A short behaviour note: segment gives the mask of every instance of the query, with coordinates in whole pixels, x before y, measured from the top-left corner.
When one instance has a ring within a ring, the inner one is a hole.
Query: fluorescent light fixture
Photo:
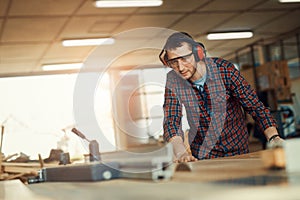
[[[63,46],[87,46],[104,45],[109,45],[114,43],[116,41],[112,38],[95,38],[93,39],[77,39],[63,40],[62,43]]]
[[[253,32],[249,31],[241,31],[239,32],[222,32],[210,33],[207,35],[207,39],[210,40],[219,40],[234,39],[238,39],[251,38],[253,36]]]
[[[96,0],[95,2],[95,6],[99,8],[119,7],[149,7],[158,6],[162,5],[163,1],[161,0]]]
[[[280,3],[295,3],[300,2],[300,0],[279,0]]]
[[[69,63],[67,64],[55,64],[43,65],[42,67],[44,71],[49,71],[64,70],[69,70],[80,69],[83,65],[83,63]]]

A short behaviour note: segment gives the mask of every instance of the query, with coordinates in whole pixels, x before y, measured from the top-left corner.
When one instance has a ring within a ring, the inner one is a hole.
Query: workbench
[[[0,182],[0,199],[8,200],[17,199],[36,199],[41,200],[45,199],[66,200],[89,200],[91,199],[112,200],[116,199],[133,200],[173,199],[188,200],[214,200],[218,199],[227,200],[249,200],[247,199],[264,200],[268,199],[277,200],[295,200],[300,199],[300,178],[299,174],[287,174],[284,169],[278,170],[265,169],[260,156],[260,152],[256,152],[248,154],[231,157],[197,161],[198,162],[188,163],[192,171],[175,171],[172,179],[155,182],[148,180],[123,179],[95,182],[49,182],[26,185],[17,180],[7,181]]]

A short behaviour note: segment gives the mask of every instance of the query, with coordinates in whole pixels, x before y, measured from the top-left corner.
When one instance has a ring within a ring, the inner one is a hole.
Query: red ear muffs
[[[193,46],[193,54],[195,57],[196,62],[200,62],[199,61],[204,59],[205,58],[205,54],[202,47],[200,45],[197,45]]]
[[[196,45],[194,41],[188,41],[189,43],[193,43],[192,46],[192,51],[196,61],[197,62],[201,61],[199,60],[204,60],[205,56],[206,56],[205,53],[204,47],[202,47],[201,43],[196,43]],[[168,59],[167,54],[165,50],[163,49],[159,55],[159,58],[160,60],[163,64],[164,65],[168,67],[169,67],[168,62],[167,63]]]
[[[167,59],[168,61],[167,55],[164,49],[163,49],[159,55],[159,57],[160,61],[164,64],[162,65],[168,66]]]

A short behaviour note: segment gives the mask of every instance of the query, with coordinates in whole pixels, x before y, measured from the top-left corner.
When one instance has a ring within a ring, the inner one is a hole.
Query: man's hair
[[[197,45],[199,45],[203,47],[203,49],[205,49],[203,44],[195,41],[194,40],[191,35],[185,32],[176,32],[174,33],[168,37],[168,38],[165,45],[164,46],[164,50],[170,50],[175,49],[182,46],[184,42],[188,43],[191,47]]]

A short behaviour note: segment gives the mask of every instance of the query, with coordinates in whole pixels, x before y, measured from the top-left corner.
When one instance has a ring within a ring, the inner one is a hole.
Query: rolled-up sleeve
[[[165,90],[164,99],[164,103],[163,107],[164,113],[164,117],[163,126],[164,132],[163,136],[165,141],[169,141],[172,137],[176,136],[180,136],[183,137],[182,124],[181,126],[182,118],[182,106],[175,93],[171,86],[172,83],[167,82]]]
[[[269,108],[265,107],[263,103],[259,100],[257,95],[255,91],[251,87],[249,84],[240,73],[233,65],[229,66],[231,85],[231,89],[233,93],[233,97],[234,95],[239,101],[246,112],[250,114],[257,123],[262,131],[272,126],[276,127],[276,123],[271,114]]]

